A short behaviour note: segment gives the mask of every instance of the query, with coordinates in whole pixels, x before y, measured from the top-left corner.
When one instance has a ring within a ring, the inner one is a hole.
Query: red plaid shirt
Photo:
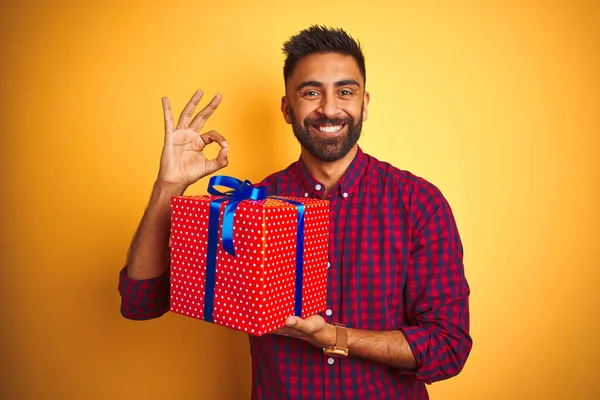
[[[469,335],[469,287],[464,274],[462,246],[450,206],[436,187],[422,179],[369,156],[360,149],[339,184],[327,194],[331,204],[330,241],[330,264],[328,282],[327,310],[321,314],[327,322],[339,322],[351,328],[380,331],[398,329],[404,333],[419,366],[415,372],[408,372],[368,360],[352,357],[337,359],[326,357],[320,349],[300,340],[277,335],[249,336],[253,371],[252,399],[429,399],[425,384],[451,377],[460,372],[471,350],[472,341]],[[168,274],[160,278],[138,281],[128,279],[123,268],[120,277],[119,289],[123,299],[121,311],[126,318],[147,319],[160,316],[169,309],[169,287]],[[301,159],[284,170],[268,177],[260,184],[267,186],[269,195],[323,198],[324,186],[313,178]]]

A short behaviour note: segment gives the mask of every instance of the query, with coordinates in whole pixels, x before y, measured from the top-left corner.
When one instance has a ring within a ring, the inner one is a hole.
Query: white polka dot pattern
[[[269,198],[261,201],[245,200],[236,208],[233,234],[236,258],[225,252],[221,244],[221,223],[226,202],[221,204],[221,219],[219,223],[219,239],[217,254],[213,313],[214,323],[259,336],[282,327],[286,318],[294,313],[294,301],[296,268],[297,206],[283,201]],[[172,198],[171,255],[171,311],[194,318],[204,319],[204,312],[208,230],[210,202],[221,196],[182,196]],[[303,267],[302,306],[302,318],[322,312],[326,305],[329,217],[329,201],[304,198],[288,198],[305,205],[305,233]]]

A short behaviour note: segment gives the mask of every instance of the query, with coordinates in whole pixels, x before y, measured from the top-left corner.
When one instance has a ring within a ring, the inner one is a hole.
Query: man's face
[[[369,95],[364,89],[364,81],[357,64],[353,57],[335,53],[321,53],[308,56],[298,61],[286,85],[286,95],[282,100],[282,112],[287,123],[291,124],[295,135],[304,149],[314,157],[325,162],[332,162],[343,158],[356,144],[360,136],[363,120],[367,119]]]

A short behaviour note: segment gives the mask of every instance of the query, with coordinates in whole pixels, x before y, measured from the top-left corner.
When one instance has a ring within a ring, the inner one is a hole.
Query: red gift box
[[[268,197],[260,200],[242,199],[229,196],[180,196],[172,198],[170,311],[260,336],[284,326],[284,320],[292,314],[305,318],[323,311],[326,307],[329,222],[329,202],[325,200],[283,197]]]

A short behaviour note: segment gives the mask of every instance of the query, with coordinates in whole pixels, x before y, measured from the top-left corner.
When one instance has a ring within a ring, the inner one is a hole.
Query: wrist
[[[334,325],[332,324],[326,323],[324,331],[324,334],[321,340],[321,345],[320,347],[324,348],[334,346],[336,343],[337,338],[336,329]]]
[[[170,211],[172,199],[175,196],[182,196],[187,187],[178,185],[166,184],[156,181],[153,186],[150,200],[148,208],[151,213],[158,212],[162,214],[167,211]]]
[[[187,189],[187,185],[167,183],[159,180],[156,180],[153,186],[153,195],[161,197],[166,197],[170,199],[173,196],[181,196]]]

